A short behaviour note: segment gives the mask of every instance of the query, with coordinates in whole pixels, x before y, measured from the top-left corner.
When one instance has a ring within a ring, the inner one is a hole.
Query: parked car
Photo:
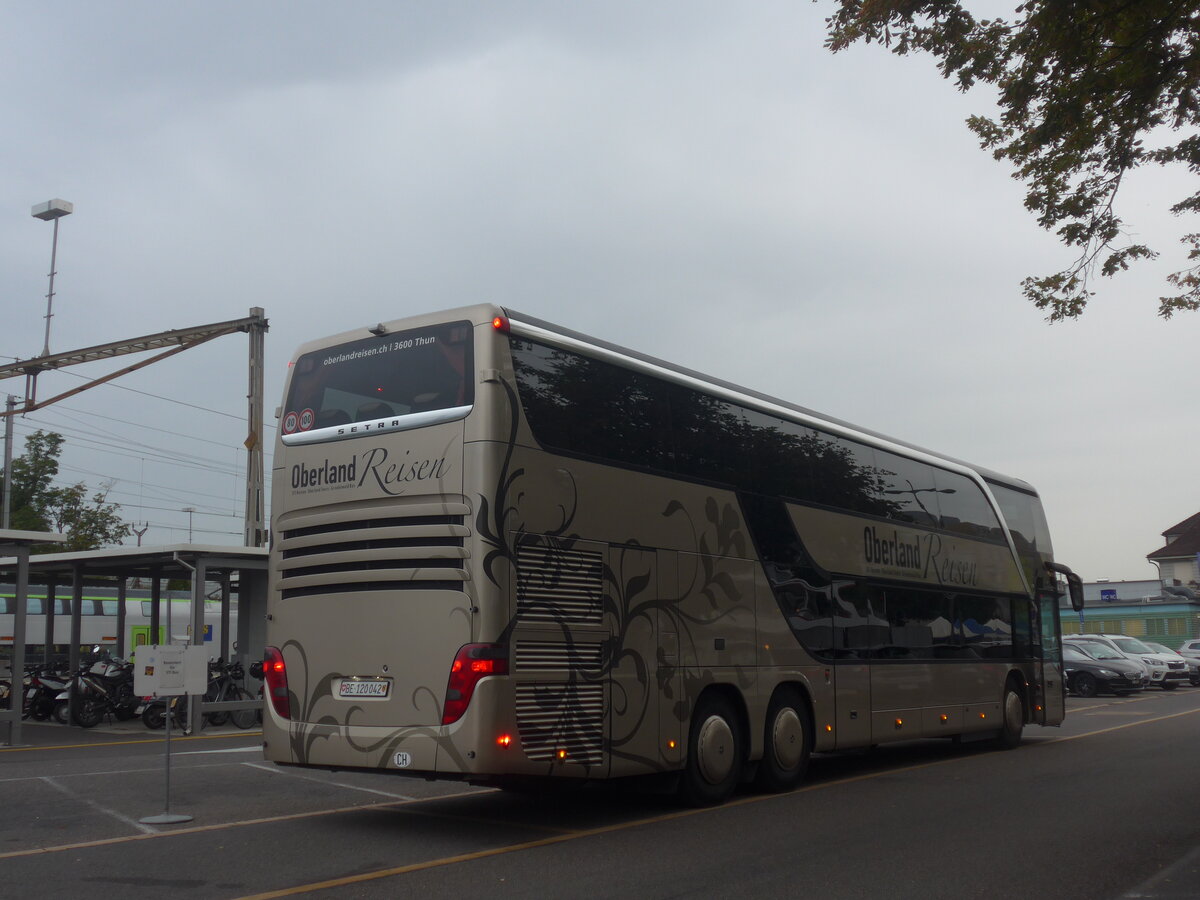
[[[1200,660],[1200,639],[1193,639],[1184,642],[1180,647],[1178,651],[1184,658],[1196,659]]]
[[[1128,659],[1121,653],[1102,644],[1089,644],[1081,641],[1074,643],[1065,643],[1063,649],[1065,680],[1069,690],[1080,697],[1091,697],[1098,693],[1109,692],[1121,696],[1143,689],[1148,682],[1148,676],[1142,664]]]
[[[1189,683],[1194,686],[1200,685],[1200,659],[1186,657],[1174,650],[1156,642],[1144,641],[1146,645],[1160,654],[1174,659],[1183,661],[1187,667]]]
[[[1064,636],[1064,644],[1102,645],[1120,653],[1128,659],[1141,664],[1146,668],[1149,686],[1164,687],[1168,670],[1167,663],[1147,648],[1140,652],[1120,646],[1115,642],[1114,638],[1125,637],[1120,635],[1084,634]],[[1171,690],[1177,686],[1177,682],[1172,682],[1171,687],[1163,689]]]

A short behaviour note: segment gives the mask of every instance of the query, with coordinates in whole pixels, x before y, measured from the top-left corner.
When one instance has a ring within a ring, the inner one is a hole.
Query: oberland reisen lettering
[[[902,538],[896,529],[889,538],[885,532],[882,537],[874,526],[866,526],[863,531],[865,563],[910,570],[926,581],[935,581],[941,584],[968,587],[978,586],[978,563],[970,559],[955,558],[945,555],[941,537],[935,534],[925,534]]]
[[[292,488],[295,489],[325,485],[340,485],[354,482],[356,477],[357,457],[347,464],[334,465],[327,458],[321,466],[306,466],[302,464],[297,464],[292,467]]]
[[[376,448],[356,456],[349,463],[335,464],[326,459],[321,465],[296,464],[292,467],[291,483],[294,490],[324,486],[363,486],[370,478],[382,490],[391,495],[403,494],[408,483],[443,478],[450,467],[445,458],[412,457],[412,451],[407,451],[396,461],[389,463],[389,452],[383,448]]]
[[[891,538],[880,538],[872,525],[864,528],[864,550],[866,562],[920,571],[922,567],[919,538],[915,538],[910,542],[900,539],[898,532],[894,530]]]
[[[359,483],[360,487],[370,475],[382,490],[393,495],[404,493],[406,489],[400,486],[404,483],[442,478],[450,468],[445,458],[411,458],[411,451],[406,451],[399,461],[387,464],[389,456],[387,450],[378,446],[367,453]]]

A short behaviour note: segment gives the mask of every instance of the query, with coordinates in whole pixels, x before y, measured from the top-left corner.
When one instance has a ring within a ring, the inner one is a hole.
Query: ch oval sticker
[[[412,762],[412,758],[410,753],[405,751],[395,752],[394,759],[394,763],[396,767],[402,768],[406,768],[410,766]]]

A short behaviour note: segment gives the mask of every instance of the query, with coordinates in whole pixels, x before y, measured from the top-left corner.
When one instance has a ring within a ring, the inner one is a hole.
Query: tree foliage
[[[956,0],[837,0],[837,11],[827,21],[827,47],[836,52],[859,41],[880,43],[901,55],[921,50],[933,54],[943,75],[965,92],[980,81],[997,86],[999,117],[971,116],[968,125],[997,160],[1008,160],[1026,186],[1025,207],[1077,255],[1071,265],[1051,275],[1027,277],[1022,284],[1024,294],[1053,321],[1078,317],[1094,293],[1091,286],[1094,275],[1111,276],[1138,260],[1157,257],[1159,251],[1130,239],[1116,208],[1116,198],[1128,173],[1148,164],[1185,166],[1194,176],[1200,168],[1200,0],[1029,0],[1016,7],[1014,19],[976,19]],[[1183,234],[1189,266],[1166,277],[1174,293],[1160,298],[1158,314],[1169,319],[1176,311],[1200,309],[1200,233]],[[1169,209],[1177,216],[1200,211],[1199,191],[1178,199]]]
[[[25,453],[12,461],[11,524],[17,530],[60,532],[69,536],[66,544],[35,546],[35,552],[52,552],[58,550],[86,550],[119,543],[132,533],[132,528],[120,518],[118,505],[106,501],[112,483],[107,483],[88,497],[89,490],[83,482],[61,487],[54,486],[64,439],[57,433],[38,430],[27,437]]]

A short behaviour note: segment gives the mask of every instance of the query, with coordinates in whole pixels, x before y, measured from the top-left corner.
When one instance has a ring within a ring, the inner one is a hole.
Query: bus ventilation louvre
[[[603,646],[601,633],[582,631],[577,641],[567,634],[564,640],[516,640],[513,671],[519,678],[515,690],[517,724],[526,756],[531,760],[597,766],[604,762],[604,688],[599,680],[603,671]],[[527,545],[517,549],[517,612],[520,625],[580,626],[596,628],[603,623],[603,564],[601,552]],[[526,680],[531,673],[538,680]]]
[[[279,531],[282,537],[278,542],[281,598],[365,591],[422,590],[463,590],[468,576],[463,564],[468,552],[463,544],[471,532],[465,523],[470,508],[464,503],[445,502],[397,504],[394,499],[376,509],[362,507],[340,511],[305,512],[280,518]]]

